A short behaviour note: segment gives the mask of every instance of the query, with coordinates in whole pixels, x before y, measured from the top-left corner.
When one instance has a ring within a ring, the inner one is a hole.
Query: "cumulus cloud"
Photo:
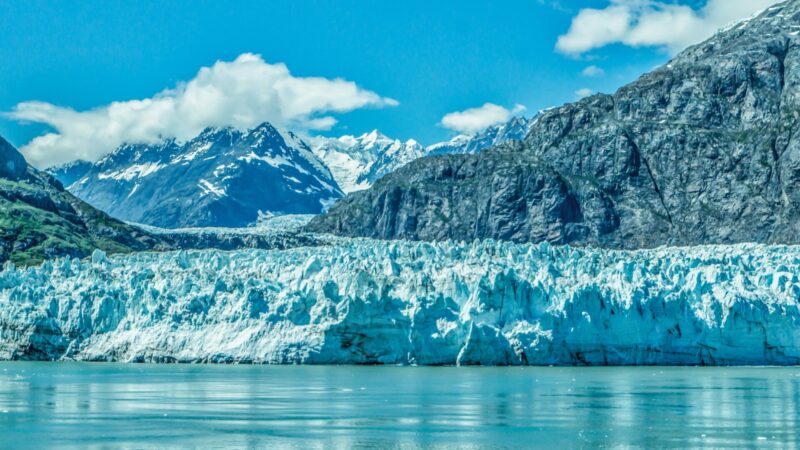
[[[593,94],[595,92],[591,89],[587,88],[583,88],[576,91],[575,90],[575,95],[580,98],[588,97],[589,96]]]
[[[709,0],[701,9],[694,9],[690,6],[659,0],[611,0],[609,5],[604,9],[582,8],[573,19],[570,28],[567,33],[559,37],[556,46],[557,50],[567,54],[578,55],[594,49],[617,43],[634,47],[647,46],[663,47],[674,54],[692,44],[700,42],[711,36],[720,28],[746,18],[761,10],[779,2],[781,0]]]
[[[115,102],[86,111],[79,111],[42,102],[26,102],[18,104],[7,115],[15,120],[42,123],[51,126],[55,131],[36,138],[20,149],[32,164],[43,167],[79,159],[97,160],[123,143],[152,143],[169,136],[182,140],[191,139],[208,126],[230,126],[243,129],[254,127],[266,120],[277,126],[306,130],[330,129],[337,121],[330,115],[367,107],[395,106],[398,102],[362,88],[349,80],[315,77],[297,77],[292,75],[286,65],[266,63],[261,56],[247,53],[241,55],[232,62],[219,61],[210,67],[203,67],[193,79],[145,99]]]
[[[523,105],[517,104],[510,110],[501,106],[491,103],[486,103],[479,107],[467,109],[463,111],[452,112],[445,115],[440,121],[440,125],[444,127],[461,133],[470,134],[480,131],[490,126],[502,123],[508,121],[515,115],[522,113],[526,109]]]
[[[591,65],[587,67],[580,73],[585,77],[597,77],[605,75],[605,71],[601,68],[595,65]]]

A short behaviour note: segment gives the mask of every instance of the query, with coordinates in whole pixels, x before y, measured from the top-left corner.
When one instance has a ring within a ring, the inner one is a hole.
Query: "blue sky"
[[[286,119],[288,124],[309,128],[308,133],[325,135],[360,134],[375,128],[394,138],[414,138],[427,145],[450,137],[457,132],[440,124],[446,114],[491,103],[510,109],[523,104],[529,116],[540,109],[576,100],[580,89],[609,92],[667,60],[682,43],[639,41],[630,34],[599,41],[592,33],[579,35],[557,50],[558,37],[567,34],[576,17],[586,10],[602,11],[640,0],[509,0],[502,2],[468,1],[321,1],[303,0],[266,2],[90,1],[0,1],[0,62],[0,111],[9,112],[22,102],[38,101],[79,112],[102,107],[114,102],[148,98],[198,76],[198,70],[221,61],[230,62],[247,53],[259,55],[265,64],[285,64],[292,77],[342,78],[356,84],[363,101],[308,115],[301,112]],[[0,133],[17,146],[24,146],[37,136],[58,128],[59,121],[51,118],[35,123],[6,115],[0,119]],[[338,122],[329,129],[312,126],[309,117],[332,117]],[[702,15],[705,1],[678,2]],[[581,74],[589,65],[598,68],[592,76]],[[367,100],[367,92],[383,100]],[[647,13],[630,8],[634,15]]]

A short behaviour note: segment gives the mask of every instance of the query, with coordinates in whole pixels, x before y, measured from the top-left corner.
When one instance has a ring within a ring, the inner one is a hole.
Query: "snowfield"
[[[195,251],[144,253],[108,258],[98,250],[89,261],[57,259],[36,268],[19,269],[9,266],[0,273],[0,359],[68,359],[104,361],[378,364],[542,365],[701,364],[792,365],[800,363],[800,280],[800,247],[750,245],[673,248],[627,252],[491,242],[437,244],[343,239],[330,246],[284,250]]]

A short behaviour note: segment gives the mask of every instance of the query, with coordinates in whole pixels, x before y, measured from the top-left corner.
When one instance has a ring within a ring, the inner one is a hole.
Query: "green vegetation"
[[[79,200],[53,184],[43,174],[33,173],[32,178],[18,181],[0,179],[0,263],[10,261],[17,265],[26,266],[39,264],[46,259],[63,256],[77,257],[81,258],[90,255],[93,250],[98,248],[108,253],[124,253],[151,248],[158,243],[156,239],[137,229],[115,220]]]

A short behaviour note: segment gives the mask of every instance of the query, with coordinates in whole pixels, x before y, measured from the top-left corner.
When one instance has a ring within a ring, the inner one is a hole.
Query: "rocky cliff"
[[[452,155],[420,159],[379,181],[369,190],[351,195],[309,225],[308,229],[354,236],[432,240],[490,238],[530,242],[544,241],[625,248],[753,241],[779,243],[800,243],[800,137],[798,133],[800,101],[800,0],[774,6],[756,17],[725,30],[704,43],[691,47],[666,64],[611,95],[597,95],[543,113],[535,122],[522,145],[506,145],[473,155]]]

